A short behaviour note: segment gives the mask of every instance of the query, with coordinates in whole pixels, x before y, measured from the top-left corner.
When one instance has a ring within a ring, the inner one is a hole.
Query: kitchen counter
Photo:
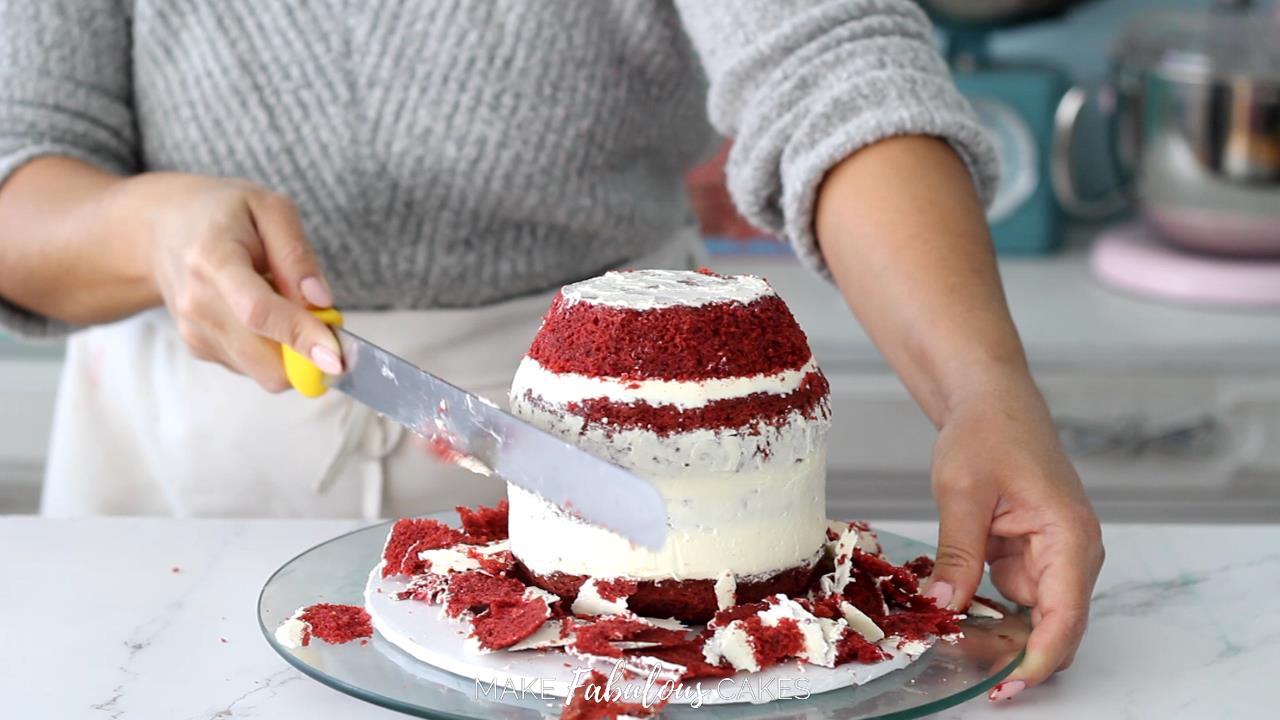
[[[0,656],[0,701],[5,717],[222,720],[226,718],[391,719],[403,716],[365,704],[300,675],[270,649],[256,625],[256,597],[268,574],[296,553],[360,524],[341,520],[209,520],[121,519],[61,520],[0,516],[0,613],[4,649]],[[1280,703],[1280,684],[1273,679],[1280,655],[1280,526],[1112,525],[1104,528],[1109,555],[1095,598],[1090,635],[1070,671],[1004,707],[979,698],[939,716],[963,720],[998,717],[1039,718],[1186,717],[1270,718]],[[884,522],[880,528],[930,541],[935,528],[927,523]]]

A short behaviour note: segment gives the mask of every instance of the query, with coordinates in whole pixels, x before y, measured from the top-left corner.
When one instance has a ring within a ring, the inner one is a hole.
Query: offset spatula
[[[341,314],[333,309],[312,312],[333,328],[341,347],[344,373],[334,376],[326,375],[307,358],[287,347],[282,348],[286,372],[293,387],[307,397],[317,397],[330,388],[335,388],[430,441],[437,454],[477,473],[493,474],[537,495],[582,519],[615,532],[637,544],[656,549],[664,545],[667,529],[666,504],[651,482],[584,451],[415,366],[342,328]]]

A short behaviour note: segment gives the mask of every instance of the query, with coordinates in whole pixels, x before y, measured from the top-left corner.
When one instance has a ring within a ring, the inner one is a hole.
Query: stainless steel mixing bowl
[[[1124,188],[1146,221],[1170,242],[1193,250],[1236,255],[1280,255],[1280,19],[1270,13],[1246,8],[1247,3],[1221,3],[1198,11],[1173,11],[1143,15],[1120,38],[1113,53],[1111,78],[1101,103],[1110,113],[1112,155]],[[1084,215],[1102,215],[1121,204],[1118,197],[1090,201],[1079,197],[1069,171],[1073,127],[1087,96],[1083,89],[1073,89],[1060,106],[1055,183],[1065,207]]]

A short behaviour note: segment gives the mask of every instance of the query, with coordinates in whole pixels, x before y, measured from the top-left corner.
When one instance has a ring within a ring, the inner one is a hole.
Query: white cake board
[[[576,668],[587,667],[589,662],[558,649],[478,654],[467,647],[466,639],[471,627],[464,622],[443,617],[442,607],[412,600],[400,601],[395,596],[409,585],[404,576],[382,578],[380,562],[371,572],[364,592],[365,606],[374,628],[384,639],[420,661],[453,674],[498,687],[533,688],[563,698],[571,692]],[[921,655],[912,656],[887,642],[880,645],[891,658],[871,665],[850,663],[832,669],[793,661],[754,673],[741,672],[727,680],[707,679],[698,687],[686,687],[671,697],[672,704],[692,704],[699,694],[703,705],[743,702],[767,702],[800,692],[818,694],[862,684],[907,666]],[[634,693],[643,693],[645,678],[614,681]],[[612,663],[597,663],[595,668],[608,675],[612,669]]]

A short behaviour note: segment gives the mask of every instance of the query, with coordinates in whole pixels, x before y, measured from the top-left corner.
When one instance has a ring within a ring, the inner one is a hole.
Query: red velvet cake
[[[721,607],[799,591],[809,584],[825,528],[825,435],[829,424],[828,383],[813,360],[806,338],[784,303],[761,278],[680,271],[647,270],[613,273],[562,288],[514,378],[511,392],[512,412],[588,450],[652,479],[667,501],[671,529],[665,546],[655,551],[634,546],[604,529],[588,525],[520,488],[509,486],[511,551],[535,584],[574,603],[587,580],[629,580],[637,583],[625,606],[644,615],[705,622]]]

